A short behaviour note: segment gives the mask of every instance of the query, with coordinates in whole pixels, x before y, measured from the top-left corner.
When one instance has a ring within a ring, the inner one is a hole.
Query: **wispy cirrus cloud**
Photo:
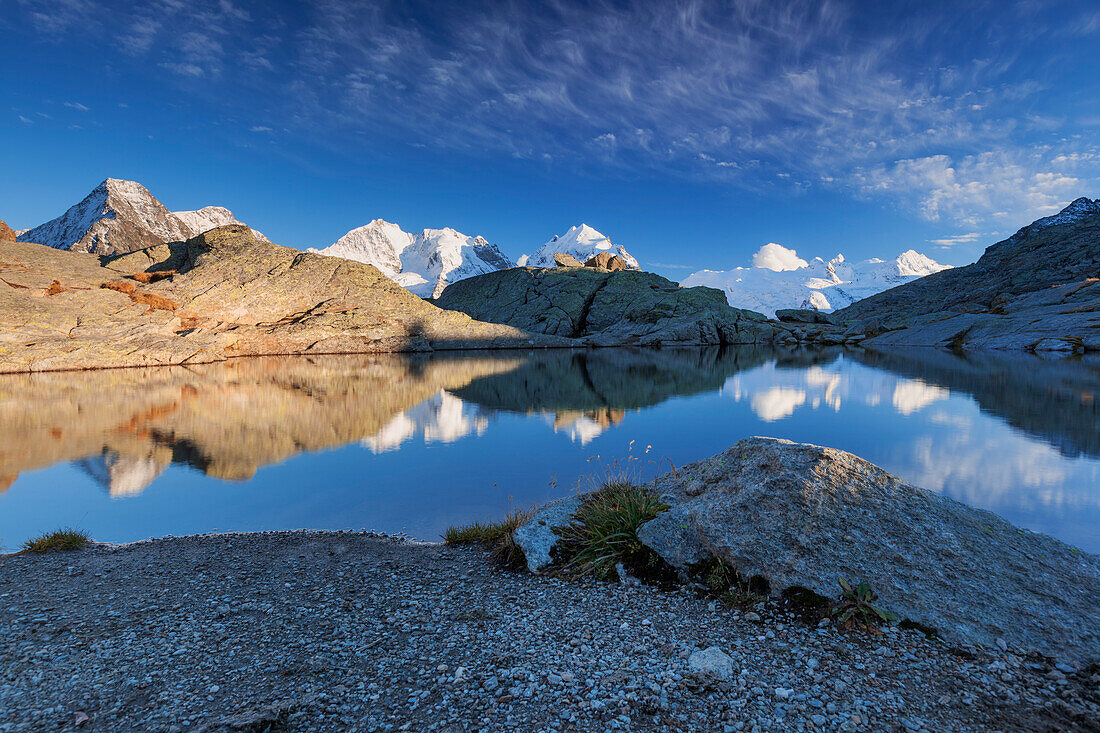
[[[1060,112],[1047,103],[1073,59],[1058,64],[1058,54],[1095,32],[1096,14],[1056,0],[1039,12],[1028,2],[969,7],[933,4],[905,8],[807,0],[670,0],[642,3],[501,0],[484,4],[333,0],[283,5],[217,0],[150,0],[134,3],[65,0],[79,12],[112,20],[92,26],[130,56],[150,62],[188,90],[249,111],[258,101],[272,110],[274,125],[347,147],[350,140],[421,147],[478,156],[505,156],[616,175],[674,176],[761,191],[798,192],[822,187],[885,202],[933,223],[979,229],[1028,220],[1100,184],[1100,164],[1079,120],[1098,115],[1086,102]],[[58,34],[69,31],[44,0],[17,0],[25,11]],[[1019,50],[1045,41],[1052,50],[1037,64]]]
[[[1078,175],[1057,168],[1055,157],[1080,155],[1080,140],[1062,140],[1039,155],[1027,155],[1039,137],[1056,135],[1065,123],[1056,115],[1037,115],[1025,105],[1045,90],[1044,81],[1014,71],[1019,61],[1008,31],[1004,42],[958,58],[951,47],[953,16],[943,11],[909,17],[892,32],[859,33],[855,7],[843,3],[675,2],[640,4],[627,10],[608,4],[549,3],[543,10],[510,3],[438,28],[411,22],[394,4],[361,5],[329,0],[297,42],[302,66],[296,82],[307,109],[350,125],[398,122],[399,129],[437,147],[503,151],[518,157],[550,156],[557,161],[597,160],[606,165],[726,181],[749,188],[826,186],[891,201],[928,221],[973,226],[1040,215],[1098,182],[1100,164],[1078,157]],[[1009,8],[1001,21],[1008,30],[1029,10]]]

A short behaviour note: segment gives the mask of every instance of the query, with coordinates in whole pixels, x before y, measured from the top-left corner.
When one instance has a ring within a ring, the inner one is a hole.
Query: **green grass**
[[[555,530],[561,538],[558,547],[561,572],[566,575],[607,580],[617,577],[615,567],[619,562],[635,573],[644,573],[659,563],[659,558],[637,538],[637,530],[643,524],[669,508],[651,487],[641,486],[620,479],[612,479],[584,497],[571,524]]]
[[[526,563],[522,550],[515,542],[513,535],[514,530],[528,520],[533,513],[532,509],[513,509],[504,519],[494,522],[477,522],[459,527],[450,527],[443,536],[444,542],[451,545],[472,544],[479,544],[489,548],[493,559],[502,566],[517,569],[524,567]]]
[[[23,543],[23,551],[33,553],[43,553],[59,551],[72,551],[84,548],[90,541],[89,535],[81,530],[70,528],[64,528],[47,533]]]
[[[761,577],[743,578],[732,565],[720,558],[710,558],[692,569],[691,574],[702,580],[709,592],[731,606],[739,608],[748,608],[766,599],[768,592],[767,581]]]

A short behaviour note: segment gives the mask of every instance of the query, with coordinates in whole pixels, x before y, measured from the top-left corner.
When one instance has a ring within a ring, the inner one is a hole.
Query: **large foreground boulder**
[[[515,268],[464,279],[449,286],[434,303],[443,309],[460,311],[482,321],[505,324],[531,332],[577,339],[599,346],[624,345],[656,346],[667,345],[736,344],[769,343],[782,331],[760,314],[730,307],[721,291],[706,287],[684,288],[656,274],[632,270],[610,271],[587,267],[565,269]]]
[[[757,436],[742,441],[726,451],[661,477],[656,485],[671,509],[640,528],[639,538],[675,568],[684,569],[712,557],[724,558],[744,576],[766,577],[773,595],[797,586],[831,598],[838,594],[838,578],[869,582],[879,596],[881,605],[908,619],[935,628],[948,640],[993,644],[997,638],[1062,659],[1086,663],[1100,659],[1100,559],[1046,536],[1021,530],[989,512],[969,507],[908,483],[855,456],[839,450]]]
[[[232,357],[271,354],[367,353],[462,348],[490,348],[564,344],[565,340],[529,335],[513,327],[476,322],[464,314],[440,310],[409,293],[370,265],[273,245],[242,224],[216,228],[187,241],[160,245],[116,257],[55,250],[35,243],[0,242],[0,372],[54,370],[212,362]]]

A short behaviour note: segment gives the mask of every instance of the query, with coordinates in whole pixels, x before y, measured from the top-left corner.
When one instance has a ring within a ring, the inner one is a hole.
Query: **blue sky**
[[[163,0],[122,3],[88,0],[0,0],[3,177],[0,181],[0,218],[21,229],[55,217],[107,176],[139,180],[173,210],[221,204],[280,244],[321,247],[374,217],[399,222],[406,230],[447,226],[485,237],[516,257],[582,220],[627,246],[644,264],[676,278],[693,269],[741,266],[766,241],[794,248],[803,256],[890,257],[911,246],[951,265],[974,261],[984,247],[1078,196],[1100,197],[1100,7],[1094,2],[609,2],[593,3],[245,2],[241,0]]]

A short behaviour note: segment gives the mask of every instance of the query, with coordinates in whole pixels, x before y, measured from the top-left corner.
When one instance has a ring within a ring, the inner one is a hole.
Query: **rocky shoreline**
[[[989,648],[950,644],[891,626],[881,634],[843,631],[831,623],[811,625],[795,618],[776,600],[747,611],[734,611],[688,589],[671,591],[632,584],[584,583],[494,569],[483,550],[421,543],[363,532],[296,531],[199,535],[41,555],[0,556],[0,731],[84,730],[215,731],[244,730],[547,730],[572,731],[701,729],[727,731],[775,730],[1020,731],[1099,730],[1100,700],[1096,670],[1083,670],[1003,644]]]

